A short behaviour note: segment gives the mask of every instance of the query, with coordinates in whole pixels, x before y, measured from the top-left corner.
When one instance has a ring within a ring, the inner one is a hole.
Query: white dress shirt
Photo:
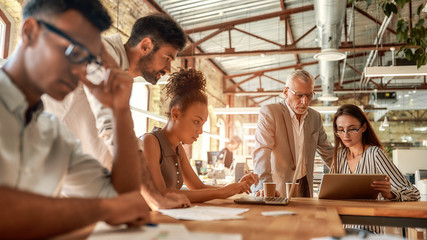
[[[100,165],[98,161],[87,155],[82,153],[80,144],[68,130],[60,123],[56,117],[43,111],[43,106],[41,102],[34,109],[31,120],[27,125],[25,116],[28,104],[24,95],[13,83],[5,72],[0,68],[0,186],[5,186],[16,189],[33,192],[47,196],[59,196],[61,192],[66,196],[83,197],[110,197],[118,195],[111,183],[108,171]]]
[[[301,116],[301,121],[298,120],[296,115],[294,112],[285,101],[287,107],[288,107],[292,122],[293,136],[294,136],[295,144],[295,151],[296,165],[300,162],[302,162],[302,166],[300,171],[297,175],[297,179],[299,179],[305,176],[306,176],[306,164],[304,150],[304,130],[303,126],[304,124],[304,120],[307,115],[307,112]]]

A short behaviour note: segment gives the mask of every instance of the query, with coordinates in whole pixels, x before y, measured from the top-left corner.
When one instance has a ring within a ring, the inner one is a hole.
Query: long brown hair
[[[345,115],[351,116],[357,119],[361,124],[361,125],[366,124],[366,130],[362,134],[362,141],[363,149],[365,149],[365,146],[375,146],[379,147],[384,150],[384,149],[373,128],[364,112],[357,106],[352,104],[345,104],[339,108],[335,114],[333,122],[334,139],[335,145],[334,150],[333,161],[330,169],[335,168],[336,173],[338,167],[336,163],[337,159],[338,149],[346,147],[341,140],[341,138],[337,136],[336,131],[337,133],[337,126],[336,122],[338,117]]]

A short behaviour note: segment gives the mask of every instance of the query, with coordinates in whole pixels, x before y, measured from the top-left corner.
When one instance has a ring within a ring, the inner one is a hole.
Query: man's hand
[[[86,76],[80,76],[80,80],[84,83],[92,94],[105,106],[114,109],[129,109],[129,101],[132,89],[133,79],[129,73],[121,69],[110,55],[103,45],[100,57],[106,70],[106,73],[102,82],[98,84],[93,83],[86,78]]]
[[[249,174],[247,174],[242,177],[239,182],[245,182],[250,186],[254,184],[258,184],[259,180],[259,178],[257,174],[251,173]]]
[[[127,224],[128,226],[137,227],[141,226],[150,221],[150,216],[149,212],[150,210],[143,197],[139,192],[132,192],[130,193],[122,194],[115,198],[107,199],[103,199],[103,203],[105,207],[106,216],[102,219],[108,224],[113,225]]]

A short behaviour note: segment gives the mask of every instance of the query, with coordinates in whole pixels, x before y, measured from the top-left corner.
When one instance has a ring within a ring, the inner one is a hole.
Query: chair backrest
[[[244,171],[245,163],[243,162],[237,162],[235,166],[234,172],[235,176],[235,181],[236,183],[240,181],[240,180],[243,176],[244,175]]]

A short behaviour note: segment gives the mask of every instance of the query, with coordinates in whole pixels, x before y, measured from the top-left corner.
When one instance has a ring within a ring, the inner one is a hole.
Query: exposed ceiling
[[[247,96],[255,93],[262,96],[252,97],[254,101],[260,105],[278,101],[278,93],[282,91],[287,75],[296,68],[303,68],[316,77],[315,89],[320,91],[321,82],[318,61],[312,57],[320,51],[318,42],[314,6],[313,1],[303,0],[171,0],[145,0],[173,17],[184,29],[193,43],[181,53],[181,57],[202,58],[209,58],[223,71],[226,84],[224,93],[233,94],[237,97],[243,95]],[[365,1],[356,1],[354,7],[348,4],[341,39],[340,51],[347,53],[347,58],[339,63],[338,78],[335,82],[334,91],[340,98],[357,98],[361,95],[376,91],[398,90],[399,104],[394,104],[373,102],[361,104],[384,108],[396,108],[427,109],[425,95],[421,92],[427,88],[425,77],[397,78],[372,78],[365,84],[361,84],[365,79],[361,75],[371,52],[377,49],[380,57],[374,58],[373,65],[390,65],[392,54],[389,47],[399,48],[395,35],[397,16],[392,17],[383,36],[382,42],[375,44],[375,39],[385,18],[376,1],[372,1],[372,5],[367,7]],[[412,5],[415,10],[425,0],[412,0]],[[412,101],[404,101],[406,95],[416,89],[418,91],[412,94]],[[407,5],[400,14],[406,18],[409,14]],[[202,50],[197,52],[196,47]]]

